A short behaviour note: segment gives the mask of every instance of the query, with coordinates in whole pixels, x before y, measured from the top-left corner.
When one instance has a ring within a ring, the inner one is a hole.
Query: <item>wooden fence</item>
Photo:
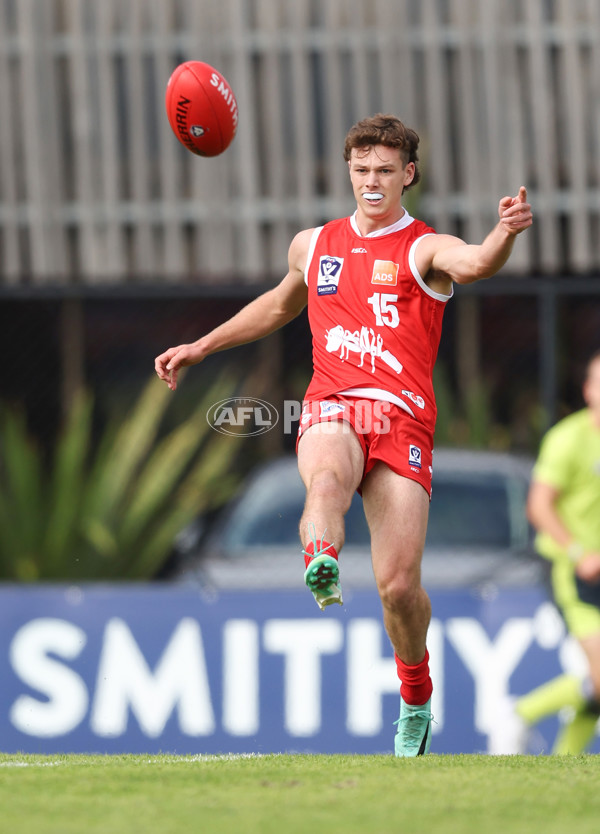
[[[395,112],[421,134],[424,181],[418,193],[416,212],[439,228],[478,243],[494,222],[498,198],[526,183],[536,212],[536,228],[518,243],[509,268],[518,272],[592,272],[600,266],[600,2],[596,0],[0,0],[0,286],[153,282],[273,281],[285,272],[287,247],[295,231],[352,211],[353,203],[341,151],[346,130],[359,118],[378,111]],[[190,58],[217,65],[234,87],[240,108],[240,127],[232,147],[218,159],[198,159],[178,145],[164,114],[164,87],[173,67]]]

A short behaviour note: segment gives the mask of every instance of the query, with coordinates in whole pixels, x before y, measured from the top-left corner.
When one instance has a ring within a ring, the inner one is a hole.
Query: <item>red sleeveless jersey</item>
[[[432,375],[440,340],[443,314],[448,296],[434,292],[425,284],[416,267],[414,253],[419,239],[436,231],[406,213],[387,233],[370,237],[361,237],[351,217],[335,220],[314,230],[304,277],[308,287],[308,314],[312,337],[314,373],[305,396],[306,400],[319,400],[353,389],[378,389],[386,394],[378,396],[372,390],[367,396],[399,402],[432,431],[435,427],[436,411]]]

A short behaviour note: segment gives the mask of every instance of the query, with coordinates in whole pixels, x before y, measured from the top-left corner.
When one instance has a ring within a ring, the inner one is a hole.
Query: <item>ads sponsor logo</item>
[[[317,295],[329,295],[337,293],[341,271],[343,266],[344,259],[333,256],[320,256],[317,289]]]
[[[278,410],[268,402],[255,398],[230,398],[215,403],[209,410],[207,414],[207,421],[214,430],[222,434],[244,436],[253,436],[263,434],[275,427],[279,420]]]
[[[371,283],[386,286],[396,286],[397,284],[399,265],[391,261],[375,260],[372,275]]]
[[[411,444],[409,447],[409,466],[414,467],[421,469],[422,463],[422,456],[421,449],[415,445]]]

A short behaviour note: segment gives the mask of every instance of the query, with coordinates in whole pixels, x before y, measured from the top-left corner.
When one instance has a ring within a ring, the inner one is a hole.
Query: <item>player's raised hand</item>
[[[176,389],[179,372],[182,368],[196,364],[204,358],[203,352],[194,344],[186,344],[170,348],[155,358],[155,369],[159,379],[165,381],[170,389],[174,391]]]
[[[501,225],[511,234],[516,235],[531,226],[533,219],[531,206],[527,201],[527,191],[525,187],[521,186],[516,197],[505,196],[500,200],[498,211]]]

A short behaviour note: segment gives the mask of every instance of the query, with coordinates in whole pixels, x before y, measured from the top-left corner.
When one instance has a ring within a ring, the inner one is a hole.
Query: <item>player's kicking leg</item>
[[[355,433],[345,421],[315,423],[304,431],[298,445],[298,460],[299,470],[307,491],[304,511],[300,524],[300,534],[306,566],[304,579],[321,610],[333,603],[342,604],[342,593],[339,573],[338,554],[344,543],[344,518],[362,476],[364,461],[362,448]]]

